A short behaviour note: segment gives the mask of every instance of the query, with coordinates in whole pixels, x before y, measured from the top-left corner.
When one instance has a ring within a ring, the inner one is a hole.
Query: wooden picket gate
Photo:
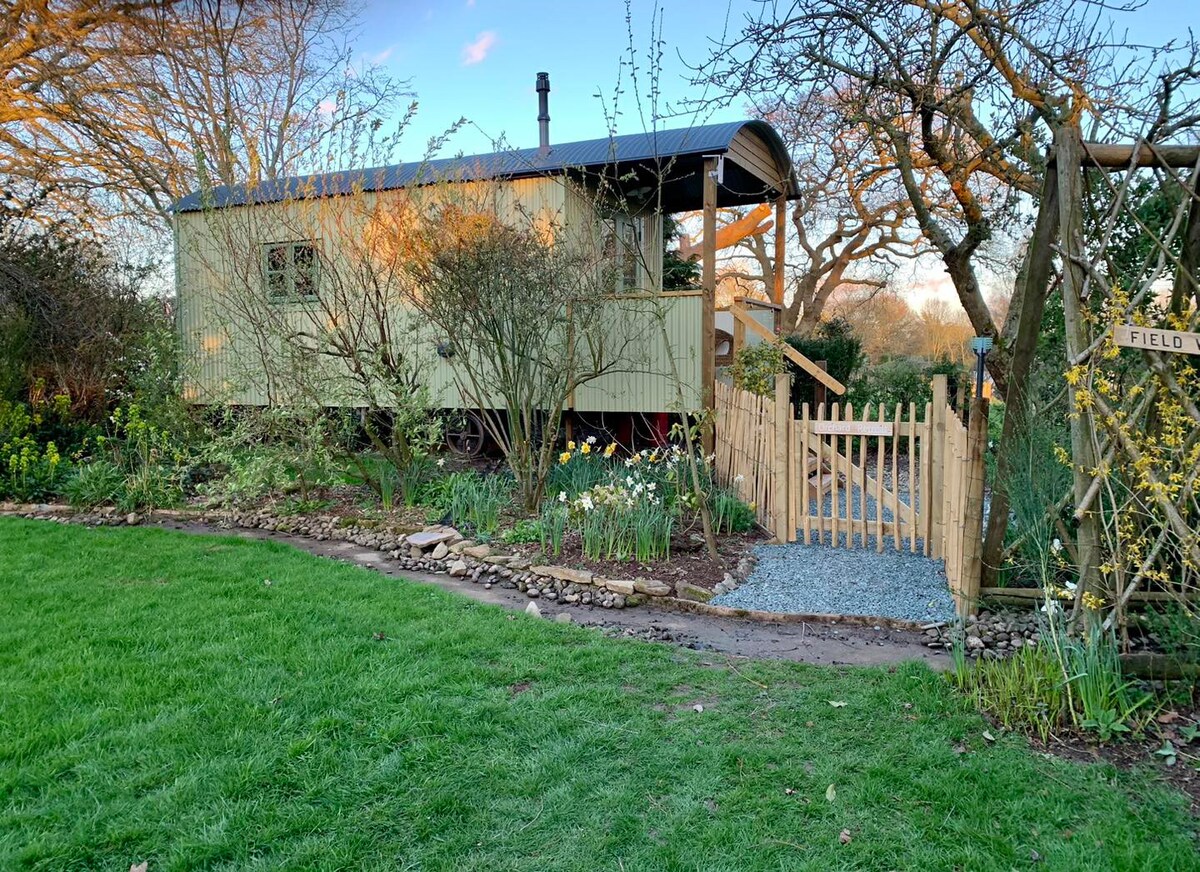
[[[887,546],[944,560],[949,587],[963,614],[975,608],[979,588],[987,405],[984,399],[973,400],[968,427],[948,404],[946,376],[934,377],[932,401],[919,414],[916,405],[855,409],[835,403],[796,411],[788,400],[786,376],[777,380],[775,398],[763,397],[719,383],[716,390],[717,425],[715,461],[718,479],[755,507],[757,519],[781,541],[883,551]]]

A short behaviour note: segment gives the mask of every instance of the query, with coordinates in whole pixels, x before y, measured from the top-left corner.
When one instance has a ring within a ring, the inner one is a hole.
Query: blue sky
[[[421,108],[401,150],[408,160],[423,156],[426,141],[463,116],[471,123],[452,139],[449,153],[490,151],[492,140],[504,134],[511,146],[537,145],[535,74],[543,69],[551,74],[551,138],[559,142],[606,136],[605,105],[595,95],[601,92],[610,106],[618,81],[620,61],[629,55],[624,2],[614,0],[366,0],[363,30],[356,44],[362,60],[378,63],[400,78],[410,79]],[[757,14],[760,4],[751,0],[659,0],[664,48],[661,86],[667,101],[678,106],[703,94],[687,83],[688,64],[698,64],[722,32],[737,33],[745,14]],[[1121,16],[1119,26],[1128,28],[1130,41],[1160,43],[1182,34],[1188,26],[1200,25],[1196,0],[1151,0],[1138,12]],[[651,0],[634,0],[633,29],[639,64],[645,65],[653,7]],[[638,132],[646,127],[637,117],[631,93],[619,101],[624,114],[617,121],[618,132]],[[688,116],[662,126],[675,126],[739,118],[745,110],[736,104],[695,120]]]
[[[406,161],[426,157],[425,143],[463,116],[469,121],[439,154],[491,152],[493,141],[503,136],[510,147],[537,145],[535,75],[548,70],[551,80],[550,110],[552,143],[607,136],[606,105],[611,107],[622,60],[629,57],[624,2],[613,0],[366,0],[363,29],[357,44],[361,61],[383,65],[397,77],[409,79],[421,106],[415,121],[406,133],[400,152]],[[746,15],[758,13],[762,5],[754,0],[658,0],[663,43],[661,90],[666,101],[680,107],[704,94],[688,83],[689,65],[700,64],[723,33],[737,34]],[[1138,12],[1120,15],[1116,23],[1130,43],[1161,44],[1185,34],[1188,26],[1200,26],[1197,0],[1148,0]],[[942,265],[924,257],[896,276],[896,282],[916,305],[928,298],[957,299]],[[645,67],[651,27],[652,0],[634,0],[632,21],[637,62]],[[737,119],[745,114],[744,107],[734,104],[698,117],[687,115],[659,124],[666,127]],[[617,133],[639,132],[648,126],[638,118],[631,92],[618,102],[624,114],[617,119]],[[1003,282],[987,274],[983,283]]]
[[[547,70],[551,78],[551,140],[561,142],[606,136],[605,107],[595,95],[602,92],[609,106],[618,81],[620,60],[628,54],[624,3],[614,0],[377,0],[368,5],[359,46],[363,60],[380,62],[397,76],[410,79],[421,106],[416,121],[407,134],[403,151],[408,158],[421,156],[425,142],[462,116],[472,123],[453,137],[451,151],[491,151],[491,140],[505,133],[510,146],[537,145],[535,74]],[[666,97],[674,104],[701,93],[685,82],[686,64],[701,61],[711,37],[720,37],[728,11],[734,31],[746,2],[729,11],[725,0],[663,0],[661,5],[664,51],[662,85]],[[634,3],[635,44],[639,63],[644,63],[649,41],[651,3]],[[620,100],[626,114],[617,120],[618,133],[643,130],[643,125],[635,116],[632,96]],[[736,106],[705,117],[714,121],[738,118],[745,112]],[[677,126],[687,126],[691,117],[680,119]]]

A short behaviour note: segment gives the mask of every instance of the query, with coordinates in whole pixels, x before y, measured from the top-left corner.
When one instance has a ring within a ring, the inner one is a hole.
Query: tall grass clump
[[[426,492],[426,498],[434,511],[442,517],[448,517],[453,526],[469,528],[479,535],[487,536],[493,534],[499,525],[503,507],[511,501],[513,492],[513,482],[511,477],[499,474],[483,476],[473,471],[455,472],[431,484]]]
[[[565,502],[548,501],[543,504],[540,516],[540,542],[543,553],[550,555],[557,556],[561,553],[565,534],[568,522],[569,509]]]
[[[753,509],[732,492],[724,488],[716,488],[711,500],[714,531],[730,534],[747,532],[753,528],[756,518]]]

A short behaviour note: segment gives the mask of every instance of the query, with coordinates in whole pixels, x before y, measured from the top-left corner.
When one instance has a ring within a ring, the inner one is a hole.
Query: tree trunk
[[[1010,509],[1007,480],[1010,473],[1013,444],[1025,429],[1028,403],[1027,382],[1035,355],[1048,292],[1053,253],[1052,246],[1058,235],[1059,223],[1058,179],[1056,168],[1052,166],[1046,170],[1038,214],[1026,257],[1023,275],[1019,277],[1012,306],[1016,307],[1017,328],[1012,347],[1003,425],[998,454],[996,481],[993,486],[987,529],[983,549],[983,586],[994,586],[1001,562]]]
[[[1077,121],[1058,128],[1055,135],[1059,194],[1060,238],[1063,262],[1063,292],[1067,366],[1071,365],[1090,344],[1082,294],[1086,278],[1085,269],[1076,259],[1085,256],[1082,243],[1082,141]],[[1074,502],[1080,506],[1085,500],[1097,462],[1093,439],[1095,432],[1090,405],[1077,409],[1078,386],[1068,385]],[[1079,592],[1096,591],[1099,583],[1100,546],[1099,528],[1096,510],[1092,507],[1079,519],[1076,537]]]

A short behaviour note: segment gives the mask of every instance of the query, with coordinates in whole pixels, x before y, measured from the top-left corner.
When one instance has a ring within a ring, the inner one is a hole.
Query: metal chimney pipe
[[[550,91],[549,76],[547,72],[537,72],[536,89],[538,93],[539,112],[538,116],[539,134],[539,146],[538,153],[539,157],[545,157],[549,155],[551,150],[549,136],[549,127],[550,117],[548,111],[548,96]]]

